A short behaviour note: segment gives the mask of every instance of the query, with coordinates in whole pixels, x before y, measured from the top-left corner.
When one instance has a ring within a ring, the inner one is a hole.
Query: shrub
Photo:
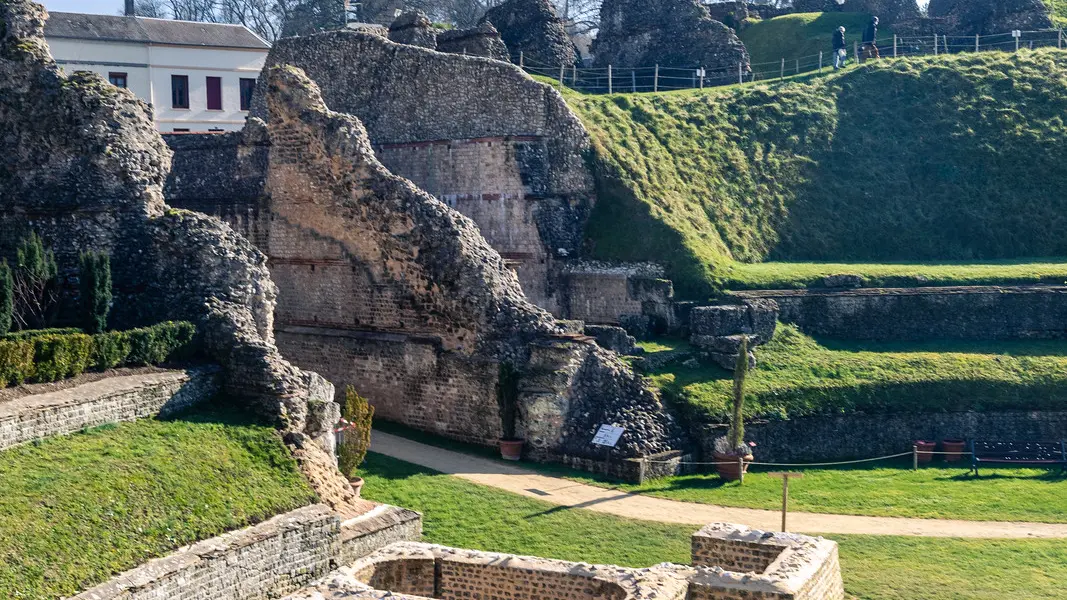
[[[32,376],[34,369],[34,344],[27,340],[0,340],[0,389],[11,384],[21,384]]]
[[[355,471],[363,461],[369,448],[374,408],[349,385],[345,393],[345,402],[342,408],[342,418],[348,422],[348,426],[343,432],[342,440],[338,450],[338,468],[347,477],[352,477]]]
[[[13,301],[13,282],[11,270],[6,261],[6,259],[0,262],[0,336],[8,333],[12,327],[14,306]]]
[[[82,321],[87,333],[99,333],[106,330],[107,318],[112,299],[112,287],[109,255],[103,253],[87,252],[80,255],[80,269],[79,274]]]
[[[170,360],[184,359],[190,357],[194,350],[195,328],[192,324],[183,322],[166,322],[151,327],[129,330],[127,333],[130,345],[128,363],[132,365],[155,365],[164,363]]]
[[[17,248],[17,257],[13,277],[14,320],[20,329],[44,328],[51,317],[52,310],[58,299],[58,271],[53,252],[49,249],[45,249],[41,238],[35,233],[31,233],[30,237],[23,240]]]
[[[96,369],[103,370],[115,368],[125,363],[131,353],[131,343],[128,333],[123,331],[115,331],[93,335],[93,365]]]
[[[71,334],[84,333],[82,330],[75,328],[50,328],[48,329],[41,329],[27,330],[9,333],[6,335],[0,336],[0,340],[30,340],[37,337],[52,335],[67,335]]]
[[[32,338],[34,350],[34,382],[50,382],[80,374],[86,370],[90,363],[93,351],[93,338],[85,334],[80,333],[63,335],[45,335]]]

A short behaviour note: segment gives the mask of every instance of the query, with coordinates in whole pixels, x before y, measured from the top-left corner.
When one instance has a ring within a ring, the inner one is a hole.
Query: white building
[[[256,81],[264,65],[270,45],[243,26],[119,16],[52,12],[46,24],[45,35],[55,61],[67,72],[94,71],[118,86],[127,88],[153,106],[157,128],[163,132],[239,131],[245,123]]]

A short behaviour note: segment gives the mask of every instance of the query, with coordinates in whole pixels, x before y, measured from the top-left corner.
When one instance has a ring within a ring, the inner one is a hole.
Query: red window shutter
[[[207,106],[208,110],[222,110],[222,79],[219,77],[206,77],[207,91]]]

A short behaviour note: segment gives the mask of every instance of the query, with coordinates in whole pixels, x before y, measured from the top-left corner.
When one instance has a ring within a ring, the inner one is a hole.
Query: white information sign
[[[1012,30],[1012,37],[1015,38],[1020,38],[1022,33],[1021,30]]]
[[[613,447],[617,444],[621,436],[626,429],[612,425],[605,424],[601,425],[592,441],[594,445]]]

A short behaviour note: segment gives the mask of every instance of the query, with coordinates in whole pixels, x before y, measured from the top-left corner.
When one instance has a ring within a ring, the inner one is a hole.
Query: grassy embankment
[[[591,159],[597,179],[599,200],[588,229],[591,254],[610,260],[653,260],[665,263],[681,298],[703,299],[723,286],[735,261],[935,262],[988,260],[1067,255],[1066,171],[1060,164],[1067,135],[1067,52],[1043,50],[1016,54],[986,53],[883,61],[842,73],[713,90],[603,96],[564,95],[591,132],[594,148]],[[1015,266],[1005,265],[1003,272],[989,266],[982,281],[1013,280]]]
[[[145,420],[105,427],[0,451],[0,598],[38,600],[71,596],[118,573],[187,544],[251,524],[315,501],[315,496],[273,428],[254,425],[232,415],[196,414],[170,421]]]
[[[629,520],[579,509],[567,509],[471,483],[371,453],[361,472],[366,480],[365,495],[372,499],[411,508],[424,513],[424,537],[427,541],[454,546],[582,561],[641,567],[669,561],[685,564],[689,562],[689,537],[695,527]],[[969,540],[875,536],[829,536],[839,542],[846,590],[851,596],[865,600],[923,600],[927,599],[982,600],[996,598],[1034,600],[1058,597],[1067,574],[1067,548],[1061,540]]]
[[[865,13],[847,12],[828,13],[795,13],[757,22],[742,31],[740,37],[747,49],[758,79],[763,79],[767,76],[777,77],[780,72],[780,60],[785,59],[786,74],[794,74],[797,59],[801,59],[801,69],[805,71],[805,65],[817,66],[817,56],[821,50],[824,55],[824,67],[832,68],[832,34],[840,26],[846,27],[846,40],[851,65],[853,43],[859,41],[872,16]],[[879,26],[879,38],[892,37],[892,32],[884,26]]]

